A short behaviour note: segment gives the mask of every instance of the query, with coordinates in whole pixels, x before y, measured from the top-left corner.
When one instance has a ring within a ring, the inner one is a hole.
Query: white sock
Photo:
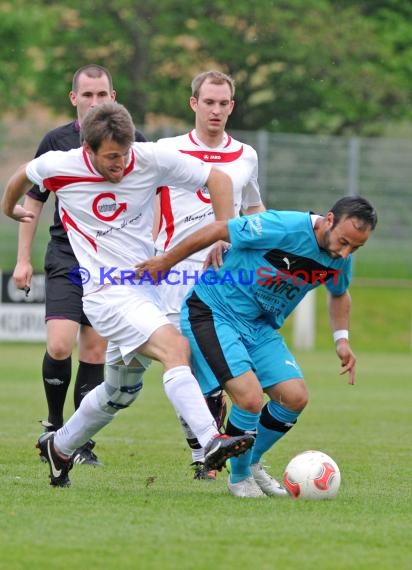
[[[178,419],[180,424],[185,438],[188,439],[195,439],[196,437],[192,430],[188,424],[183,417],[179,414],[177,414]]]
[[[192,458],[192,462],[204,462],[204,449],[202,448],[198,449],[191,450]]]
[[[79,407],[69,419],[56,433],[54,441],[58,450],[66,455],[73,455],[74,451],[85,443],[95,434],[113,420],[115,413],[111,414],[102,410],[95,394],[95,388],[83,398]]]
[[[193,432],[190,427],[184,419],[183,417],[178,414],[178,419],[182,428],[183,433],[186,440],[190,440],[197,439],[195,434]],[[204,462],[204,452],[203,448],[197,449],[192,449],[191,447],[192,461],[193,463],[200,462]]]
[[[163,376],[163,381],[165,392],[178,414],[182,416],[190,426],[202,447],[203,447],[218,433],[215,421],[205,401],[199,386],[191,371],[189,366],[177,366],[167,371]]]

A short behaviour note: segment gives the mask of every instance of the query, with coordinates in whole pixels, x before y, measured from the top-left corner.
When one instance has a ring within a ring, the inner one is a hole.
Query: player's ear
[[[189,100],[189,102],[191,109],[195,112],[196,112],[198,104],[198,101],[196,97],[192,96],[191,96]]]
[[[326,219],[328,229],[330,229],[333,227],[334,221],[334,216],[333,212],[328,212],[325,217],[325,221]]]
[[[77,106],[77,97],[75,92],[74,91],[70,91],[69,94],[69,99],[72,105],[75,107]]]

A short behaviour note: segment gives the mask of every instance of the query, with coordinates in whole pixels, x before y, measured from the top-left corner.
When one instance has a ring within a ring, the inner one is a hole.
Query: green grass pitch
[[[291,456],[307,449],[322,449],[336,460],[343,474],[339,496],[333,501],[307,502],[288,499],[235,499],[226,490],[226,473],[221,473],[216,482],[194,481],[188,466],[190,458],[173,411],[163,392],[159,365],[152,365],[145,378],[145,387],[135,404],[98,435],[96,451],[105,465],[102,469],[78,465],[71,473],[71,489],[55,489],[48,486],[47,467],[39,461],[34,444],[41,430],[37,420],[46,417],[43,390],[39,374],[44,346],[1,344],[0,349],[0,570],[65,570],[69,568],[113,570],[226,570],[231,567],[249,570],[394,570],[405,570],[411,567],[412,520],[410,514],[412,461],[411,446],[411,354],[360,353],[357,386],[348,386],[345,378],[338,375],[339,364],[332,350],[297,354],[310,389],[311,401],[295,427],[264,459],[272,474],[279,477]]]

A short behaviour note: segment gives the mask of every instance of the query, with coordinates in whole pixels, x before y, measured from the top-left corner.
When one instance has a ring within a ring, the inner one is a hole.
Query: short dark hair
[[[339,221],[343,218],[355,218],[360,221],[363,229],[370,227],[371,231],[375,229],[377,222],[377,214],[375,209],[368,200],[360,196],[346,196],[337,201],[330,210],[334,214],[334,219],[332,228],[336,226]]]
[[[222,72],[214,70],[210,70],[199,74],[193,79],[191,85],[192,93],[192,97],[198,99],[199,95],[200,89],[204,82],[207,81],[213,84],[220,85],[227,83],[229,86],[231,93],[231,99],[235,98],[234,97],[235,91],[235,83],[232,77]]]
[[[80,68],[74,73],[72,81],[72,91],[76,93],[78,89],[79,75],[84,74],[92,78],[99,78],[103,76],[107,77],[109,83],[110,91],[113,91],[113,84],[112,77],[109,71],[105,68],[99,65],[95,64],[89,64]]]
[[[130,145],[135,141],[135,127],[131,116],[127,109],[121,104],[114,102],[107,102],[89,109],[86,114],[81,126],[81,141],[87,143],[95,153],[98,150],[104,140],[113,140],[118,144],[123,146]]]

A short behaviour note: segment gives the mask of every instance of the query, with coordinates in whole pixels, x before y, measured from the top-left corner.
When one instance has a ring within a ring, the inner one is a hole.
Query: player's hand
[[[140,279],[150,276],[150,277],[155,284],[159,283],[166,273],[170,270],[170,266],[166,262],[164,255],[155,256],[135,265],[135,269],[136,277]]]
[[[30,211],[25,209],[23,206],[19,205],[15,205],[13,209],[13,211],[10,217],[11,217],[15,220],[20,222],[27,223],[31,222],[35,217],[34,213]]]
[[[13,274],[13,279],[15,284],[18,289],[23,289],[30,286],[33,273],[33,269],[32,264],[28,262],[22,263],[24,262],[18,262],[15,267]]]
[[[207,269],[211,264],[216,271],[223,265],[223,256],[225,252],[227,252],[231,245],[230,243],[221,240],[217,242],[209,252],[204,262],[203,266],[203,270]]]
[[[356,357],[352,351],[348,341],[345,339],[339,339],[336,343],[336,350],[337,354],[341,361],[341,370],[340,374],[348,373],[348,384],[353,385],[355,384],[356,368]]]

